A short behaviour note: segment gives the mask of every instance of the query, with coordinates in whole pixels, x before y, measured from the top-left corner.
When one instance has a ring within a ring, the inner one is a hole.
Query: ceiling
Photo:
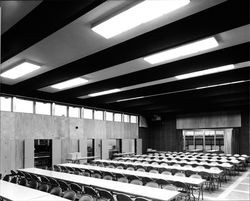
[[[110,39],[106,39],[91,30],[91,26],[124,7],[130,6],[132,1],[121,0],[117,1],[93,0],[83,1],[8,1],[0,3],[3,13],[2,17],[1,72],[6,71],[22,60],[27,60],[43,65],[40,69],[16,80],[1,78],[1,93],[9,94],[66,103],[146,115],[165,113],[180,114],[191,112],[196,112],[226,110],[238,110],[249,109],[249,48],[250,36],[249,13],[249,0],[238,1],[232,0],[193,0],[186,6]],[[208,50],[153,65],[144,61],[143,57],[151,54],[210,36],[214,36],[219,41],[219,46]],[[202,70],[235,63],[235,69],[228,71],[181,80],[177,80],[174,76]],[[54,84],[77,77],[82,77],[90,81],[84,85],[64,90],[56,90],[49,86]],[[88,94],[109,90],[119,88],[121,92],[91,98]]]

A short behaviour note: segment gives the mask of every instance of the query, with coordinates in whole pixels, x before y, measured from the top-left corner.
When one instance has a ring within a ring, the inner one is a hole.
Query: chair
[[[79,199],[82,195],[83,194],[82,187],[79,185],[75,183],[71,183],[70,185],[70,189],[74,191],[76,194],[76,199]]]
[[[152,201],[152,200],[140,197],[138,197],[134,200],[137,201]]]
[[[167,184],[167,185],[162,186],[162,189],[170,190],[174,191],[178,191],[178,189],[175,185],[171,184]]]
[[[138,168],[136,171],[146,172],[147,171],[143,168]]]
[[[93,197],[94,198],[98,198],[99,196],[95,189],[92,187],[88,186],[84,186],[84,193]]]
[[[81,175],[83,175],[83,171],[79,168],[74,168],[75,172],[74,170],[74,174]]]
[[[61,186],[62,191],[66,191],[70,190],[70,186],[65,182],[61,180],[57,180],[57,183],[58,181],[60,188]]]
[[[160,173],[162,174],[167,175],[171,175],[173,174],[169,171],[164,171],[162,172]]]
[[[10,170],[12,176],[15,176],[19,174],[14,171],[14,170]]]
[[[84,176],[90,177],[91,175],[91,171],[86,169],[85,169],[83,173],[83,177]]]
[[[199,201],[200,197],[201,189],[199,186],[196,186],[192,185],[191,188],[191,193],[194,198],[194,201],[196,199],[194,195],[194,191],[198,191],[198,201]],[[202,179],[202,177],[201,176],[197,174],[192,174],[194,175],[190,175],[190,178]],[[202,201],[203,199],[203,194],[202,196]]]
[[[112,193],[106,190],[100,189],[99,189],[97,190],[99,194],[99,198],[103,201],[114,201],[115,200],[112,194],[110,194]]]
[[[15,184],[19,181],[18,180],[17,176],[13,176],[10,181],[10,182]]]
[[[50,184],[50,182],[48,178],[44,176],[40,176],[41,183],[44,184]]]
[[[50,194],[56,195],[57,196],[61,196],[62,194],[62,189],[58,186],[59,187],[55,187],[51,189]]]
[[[135,179],[130,182],[131,184],[140,185],[141,185],[142,187],[143,183],[141,180]]]
[[[159,188],[159,185],[155,182],[149,182],[144,185],[146,186],[155,188]]]
[[[159,171],[155,169],[152,169],[148,172],[158,174],[159,172]]]
[[[182,166],[179,164],[174,164],[171,166],[176,167],[177,167],[177,168]]]
[[[70,190],[66,191],[65,190],[63,197],[64,198],[71,200],[71,201],[75,201],[76,199],[76,193],[74,191]]]
[[[125,177],[121,177],[116,180],[123,183],[129,183],[129,180]]]
[[[33,180],[29,182],[28,187],[35,189],[37,189],[39,185],[37,181]]]
[[[141,177],[143,178],[138,180],[142,180],[143,184],[145,184],[149,182],[153,182],[153,179],[152,179],[148,177]]]
[[[11,175],[5,175],[3,178],[3,180],[9,182],[11,177],[9,176]]]
[[[187,176],[185,174],[181,172],[178,172],[174,174],[174,176],[185,177]]]
[[[132,200],[129,195],[123,194],[118,194],[116,195],[117,201],[132,201]]]
[[[61,172],[62,171],[60,167],[58,165],[54,165],[53,168],[54,171]]]
[[[68,169],[64,166],[60,166],[61,171],[67,173],[69,173]]]
[[[180,199],[184,198],[184,200],[190,200],[190,191],[188,187],[185,183],[179,181],[175,181],[174,183],[173,181],[173,185],[175,185],[180,193],[181,193],[178,197],[182,198]]]
[[[110,164],[109,166],[108,164],[108,168],[115,168],[115,166]]]
[[[91,174],[91,177],[101,179],[102,177],[103,176],[99,173],[97,172],[93,172],[95,173]]]
[[[74,168],[66,166],[64,167],[67,169],[68,173],[73,174],[74,174],[75,171]]]
[[[78,201],[94,201],[93,197],[92,197],[89,195],[82,195],[84,196],[80,197]]]
[[[205,185],[208,189],[208,190],[212,190],[215,186],[214,185],[213,180],[210,174],[206,172],[199,172],[199,175],[203,178],[201,179],[205,179],[206,180]]]
[[[124,169],[124,167],[120,165],[115,168],[117,169]]]
[[[103,179],[110,180],[114,180],[115,177],[114,174],[113,174],[109,172],[104,172],[103,175]]]
[[[49,190],[49,185],[45,184],[43,184],[39,186],[38,189],[39,190],[44,192],[48,192]]]
[[[49,183],[52,188],[57,187],[59,187],[59,183],[54,179],[49,177],[48,180],[49,178]]]
[[[19,178],[18,184],[23,186],[27,186],[27,182],[26,178],[21,178],[20,180]]]
[[[41,182],[41,181],[37,175],[33,174],[31,174],[32,179],[39,183]]]
[[[185,173],[186,177],[190,177],[188,176],[195,174],[195,172],[191,170],[186,170]]]
[[[140,180],[139,177],[138,177],[134,175],[128,175],[127,177],[129,181],[136,180],[134,179]]]
[[[126,170],[129,170],[134,171],[135,170],[133,166],[132,168],[131,165],[129,168],[128,166]]]

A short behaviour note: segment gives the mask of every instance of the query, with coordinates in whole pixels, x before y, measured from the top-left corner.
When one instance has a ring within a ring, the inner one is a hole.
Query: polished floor
[[[246,172],[240,172],[240,175],[231,177],[231,180],[226,183],[222,183],[222,185],[219,189],[212,192],[205,191],[204,194],[204,201],[212,201],[210,200],[217,201],[217,200],[224,201],[229,201],[227,200],[234,201],[249,201],[250,199],[250,167],[248,167]]]

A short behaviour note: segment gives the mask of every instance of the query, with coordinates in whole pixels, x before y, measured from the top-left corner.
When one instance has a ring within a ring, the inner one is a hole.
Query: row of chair
[[[38,176],[34,174],[30,174],[26,172],[19,171],[15,173],[12,169],[11,174],[4,176],[3,180],[13,183],[28,187],[42,191],[58,196],[74,201],[76,200],[83,201],[116,201],[114,200],[121,201],[125,201],[121,199],[125,196],[125,197],[130,198],[130,196],[121,194],[114,195],[113,193],[106,190],[84,185],[84,186],[74,183],[68,182],[61,180],[43,176]],[[137,201],[151,201],[144,198],[136,198]],[[115,198],[118,196],[120,200]]]
[[[68,173],[72,173],[73,171],[71,170],[75,169],[75,173],[79,175],[90,176],[95,178],[104,179],[115,180],[119,182],[135,184],[136,185],[142,185],[155,188],[159,188],[171,190],[175,190],[181,192],[181,196],[184,197],[188,198],[192,195],[194,197],[195,197],[192,193],[195,189],[196,187],[191,187],[182,182],[167,181],[165,180],[160,179],[156,180],[146,177],[138,177],[134,175],[114,174],[113,174],[109,172],[103,172],[95,170],[96,171],[91,171],[87,169],[83,170],[83,169],[69,167],[59,165],[61,166],[54,166],[56,170],[65,168],[69,170]],[[201,175],[194,174],[189,176],[192,178],[197,178],[202,179]],[[177,176],[184,176],[186,175],[180,172],[175,175]],[[199,198],[200,196],[200,190],[201,189],[197,188],[198,196]],[[171,172],[166,172],[163,174],[171,174]],[[209,187],[211,187],[210,183],[209,182]]]

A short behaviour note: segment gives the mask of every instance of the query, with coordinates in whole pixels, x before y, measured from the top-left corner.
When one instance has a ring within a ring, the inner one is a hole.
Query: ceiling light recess
[[[108,90],[100,92],[90,94],[87,96],[94,97],[104,95],[114,93],[121,91],[120,89],[110,89],[112,90]]]
[[[97,25],[93,27],[92,28],[93,31],[104,37],[108,39],[126,31],[136,27],[144,23],[148,22],[164,15],[189,4],[191,0],[168,0],[156,1],[150,0],[146,0],[124,11]]]
[[[73,78],[75,79],[71,79],[60,83],[55,84],[51,86],[52,88],[59,89],[59,90],[73,87],[81,85],[88,82],[89,81],[83,78]]]
[[[219,44],[215,38],[216,37],[211,37],[183,45],[170,49],[145,57],[144,58],[145,61],[151,64],[155,64],[168,61],[174,59],[184,56],[190,55],[196,53],[210,49],[218,46]]]
[[[206,70],[198,71],[194,72],[181,75],[175,76],[175,78],[179,80],[183,79],[187,79],[189,78],[201,76],[215,73],[231,70],[235,68],[236,67],[232,64],[228,65],[222,66],[221,67],[211,68]]]
[[[21,77],[41,68],[42,67],[35,64],[25,61],[21,63],[14,67],[9,70],[5,71],[5,72],[0,74],[1,77],[12,79],[16,79]]]

